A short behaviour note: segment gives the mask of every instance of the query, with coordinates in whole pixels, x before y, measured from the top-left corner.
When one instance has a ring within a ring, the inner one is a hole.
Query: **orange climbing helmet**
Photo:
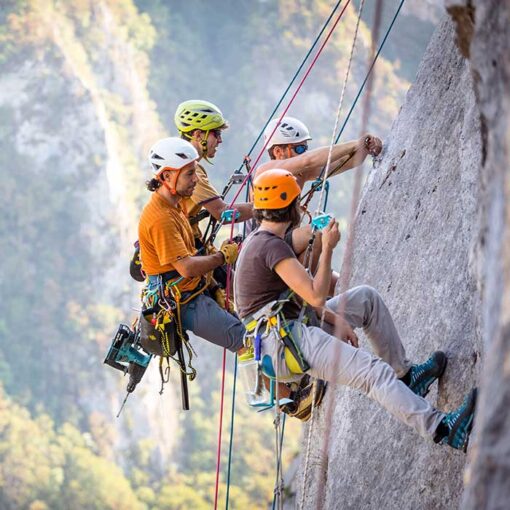
[[[300,195],[301,189],[295,177],[289,171],[281,169],[271,169],[256,177],[253,183],[254,197],[254,209],[281,209],[291,204],[294,199]]]

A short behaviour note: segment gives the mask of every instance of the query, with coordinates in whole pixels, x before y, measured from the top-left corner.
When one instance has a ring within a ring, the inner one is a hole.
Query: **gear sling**
[[[169,380],[170,360],[176,362],[180,369],[181,381],[182,405],[184,410],[189,410],[189,396],[187,384],[187,377],[192,382],[196,376],[196,371],[191,362],[194,352],[189,341],[189,337],[182,327],[181,308],[207,289],[208,283],[203,278],[197,288],[191,291],[181,293],[177,285],[182,279],[177,271],[171,271],[160,275],[149,276],[147,285],[142,294],[143,307],[140,319],[141,339],[141,345],[147,351],[160,357],[160,363],[159,367],[163,392],[163,385]],[[164,368],[165,359],[168,365]],[[186,362],[185,349],[188,357]]]
[[[246,329],[244,341],[246,352],[241,355],[239,359],[240,374],[244,382],[248,404],[253,407],[259,407],[265,409],[273,407],[275,400],[275,384],[278,378],[270,354],[261,355],[262,347],[262,337],[271,331],[275,333],[279,343],[277,347],[278,357],[282,354],[289,371],[295,375],[304,374],[310,367],[303,355],[297,341],[302,323],[306,323],[310,319],[306,314],[306,306],[302,307],[299,317],[288,322],[282,310],[284,305],[292,299],[294,292],[286,291],[276,300],[269,303],[253,314],[242,319]],[[269,379],[269,391],[266,390],[263,380],[263,375]],[[278,404],[283,405],[292,401],[289,399],[280,399]]]

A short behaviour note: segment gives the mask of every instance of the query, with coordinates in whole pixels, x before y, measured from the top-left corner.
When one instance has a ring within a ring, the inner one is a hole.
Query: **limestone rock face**
[[[470,452],[470,463],[466,473],[466,488],[462,508],[471,509],[492,509],[507,508],[510,500],[510,469],[508,460],[510,453],[510,213],[510,83],[510,2],[489,1],[463,2],[449,0],[460,10],[474,11],[472,37],[470,41],[470,65],[475,81],[475,88],[482,126],[483,144],[483,159],[479,171],[479,179],[482,184],[479,233],[477,251],[480,287],[482,294],[482,335],[487,350],[481,380],[481,390],[475,426],[475,440]],[[461,16],[456,20],[458,33],[466,33],[465,22]]]
[[[479,171],[482,155],[479,117],[469,65],[456,46],[454,25],[448,18],[440,26],[430,44],[415,81],[387,140],[382,158],[370,172],[359,205],[355,221],[353,267],[349,287],[368,283],[380,292],[392,313],[410,359],[416,362],[424,361],[433,350],[441,349],[447,353],[449,360],[446,373],[427,398],[439,409],[450,410],[458,406],[466,393],[476,384],[483,347],[480,331],[480,296],[477,284],[476,248],[478,240]],[[304,508],[381,509],[413,508],[424,509],[458,508],[463,489],[464,454],[421,437],[364,395],[339,386],[333,394],[331,421],[327,417],[327,405],[319,410],[313,427]],[[324,491],[318,485],[321,469],[327,469]],[[322,452],[326,437],[330,440],[326,455]],[[363,348],[369,348],[366,338],[362,338]],[[303,452],[301,466],[302,476],[305,456]],[[298,500],[302,488],[299,481]]]

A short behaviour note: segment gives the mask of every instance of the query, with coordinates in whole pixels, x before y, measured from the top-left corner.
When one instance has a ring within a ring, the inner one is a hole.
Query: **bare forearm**
[[[340,167],[342,167],[342,171],[352,168],[354,164],[352,160],[357,158],[359,164],[366,156],[366,152],[361,155],[359,141],[351,141],[340,144],[334,145],[331,152],[330,172],[329,176],[339,173]],[[323,147],[307,153],[310,159],[306,167],[306,179],[311,180],[319,177],[322,170],[327,163],[329,152],[329,147]]]
[[[327,298],[331,280],[331,271],[332,249],[326,246],[321,254],[319,261],[317,272],[313,280],[312,287],[313,285],[313,291],[317,298],[321,302],[319,306],[323,306]]]
[[[208,211],[216,220],[220,219],[223,212],[229,209],[229,205],[220,198],[205,205],[204,206]],[[240,222],[245,221],[253,216],[253,207],[251,203],[237,203],[239,204],[234,204],[232,208],[238,210],[240,214],[240,216],[237,221]]]
[[[177,263],[176,266],[177,271],[183,276],[188,278],[193,277],[201,276],[220,266],[224,263],[224,255],[220,252],[214,253],[216,254],[201,256],[188,257],[183,265],[182,262],[179,268]]]
[[[328,173],[328,177],[331,177],[337,175],[354,168],[360,165],[366,158],[367,154],[368,154],[366,150],[358,145],[358,146],[353,147],[350,153],[342,156],[337,159],[331,161],[330,168]]]
[[[234,204],[233,208],[239,211],[240,216],[239,217],[237,221],[242,222],[247,220],[253,217],[253,204],[251,203],[236,203],[238,204]]]

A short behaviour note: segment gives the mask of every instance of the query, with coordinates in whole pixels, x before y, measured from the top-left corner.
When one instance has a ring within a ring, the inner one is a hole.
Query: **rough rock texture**
[[[475,90],[482,124],[483,142],[483,159],[479,171],[482,193],[480,203],[480,230],[477,251],[480,285],[482,296],[482,336],[487,350],[481,380],[481,392],[475,427],[475,441],[470,453],[470,463],[466,473],[466,488],[462,508],[471,509],[501,509],[509,507],[510,495],[510,248],[510,123],[510,2],[497,0],[468,2],[457,2],[450,0],[450,4],[458,4],[457,9],[474,10],[474,32],[470,41],[470,65],[475,81]],[[459,34],[464,31],[462,16],[456,20]]]
[[[437,30],[389,138],[381,161],[370,173],[359,206],[355,224],[353,271],[350,286],[368,283],[380,291],[394,317],[410,358],[417,361],[425,360],[430,352],[440,348],[447,352],[450,364],[438,388],[427,397],[438,408],[450,410],[460,404],[465,393],[476,383],[483,346],[480,333],[480,297],[477,287],[477,269],[474,254],[478,239],[479,170],[482,156],[479,118],[469,66],[456,47],[454,25],[447,19]],[[382,408],[357,392],[339,387],[334,394],[332,421],[326,431],[325,408],[320,409],[314,428],[304,508],[381,509],[406,508],[433,509],[458,507],[463,488],[464,454],[425,439],[393,418]],[[319,470],[327,467],[325,491],[317,487]],[[329,434],[329,456],[322,457],[322,440]]]

